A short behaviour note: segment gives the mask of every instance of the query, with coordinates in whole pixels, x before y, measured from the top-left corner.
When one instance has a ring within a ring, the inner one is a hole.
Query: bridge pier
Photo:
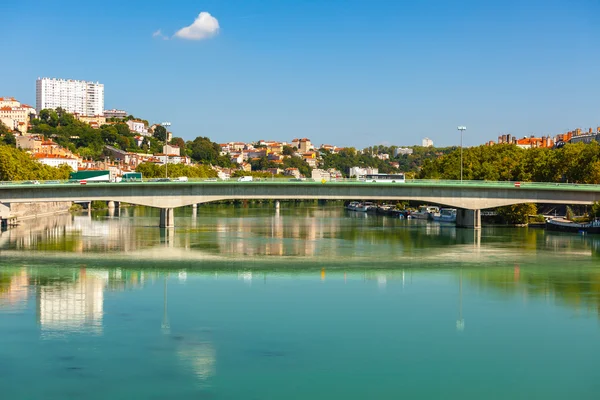
[[[160,222],[159,227],[162,228],[173,228],[174,226],[174,209],[172,208],[161,208],[160,211]]]
[[[457,209],[456,226],[462,228],[477,229],[481,229],[481,210],[477,209],[475,210],[461,209]]]

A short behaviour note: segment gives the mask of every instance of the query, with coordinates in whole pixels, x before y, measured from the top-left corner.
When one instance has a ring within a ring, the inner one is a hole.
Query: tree
[[[32,159],[30,155],[23,151],[7,145],[0,145],[0,180],[4,181],[21,180],[41,180],[68,179],[71,169],[68,165],[64,164],[56,168],[42,164],[36,160]]]
[[[219,157],[220,150],[220,146],[216,143],[212,142],[208,137],[198,137],[191,142],[188,142],[188,148],[190,152],[190,157],[194,160],[206,164],[217,164]]]
[[[295,152],[294,148],[290,146],[284,145],[283,148],[283,155],[290,156],[292,156]]]
[[[180,148],[180,154],[183,156],[187,155],[186,150],[186,144],[184,140],[180,137],[175,137],[168,143],[171,145],[172,145],[176,146]]]
[[[160,141],[164,142],[166,139],[167,135],[167,131],[165,127],[161,125],[160,125],[155,128],[153,133],[153,137]]]
[[[13,133],[12,132],[9,132],[5,133],[2,139],[5,145],[16,146],[16,139]]]
[[[530,215],[537,215],[537,206],[532,203],[525,203],[523,204],[519,204],[500,207],[497,210],[498,215],[502,217],[507,223],[512,224],[527,224]]]

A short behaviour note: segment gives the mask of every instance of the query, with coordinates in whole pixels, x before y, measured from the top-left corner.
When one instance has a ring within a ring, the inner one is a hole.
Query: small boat
[[[575,233],[598,234],[600,233],[600,220],[595,220],[589,223],[576,223],[565,219],[559,218],[554,218],[546,221],[545,228],[550,231],[554,231]]]
[[[359,205],[357,205],[355,210],[361,212],[366,212],[370,210],[368,209],[375,208],[376,206],[374,203],[370,202],[365,202],[363,203],[359,203]]]
[[[430,206],[424,205],[426,206],[420,206],[417,212],[412,212],[410,215],[411,218],[420,219],[431,219],[435,217],[440,215],[439,211],[439,207],[435,206]]]
[[[443,222],[450,222],[452,223],[456,222],[457,213],[457,209],[453,208],[441,208],[439,214],[440,215],[434,215],[433,218],[434,221]]]
[[[356,208],[360,203],[356,201],[351,201],[346,207],[346,209],[353,211],[356,211]]]

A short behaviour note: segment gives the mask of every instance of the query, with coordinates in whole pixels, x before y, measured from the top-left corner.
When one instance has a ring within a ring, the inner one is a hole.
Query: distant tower
[[[433,147],[433,141],[427,137],[422,140],[422,146],[425,147]]]

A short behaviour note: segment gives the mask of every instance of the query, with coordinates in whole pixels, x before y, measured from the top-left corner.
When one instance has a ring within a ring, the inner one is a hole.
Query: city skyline
[[[488,2],[463,1],[452,5],[437,1],[418,4],[355,1],[326,3],[257,1],[223,3],[210,0],[140,8],[137,2],[128,3],[118,15],[111,11],[117,3],[109,0],[104,10],[91,12],[92,4],[58,7],[26,1],[7,5],[8,29],[21,37],[21,43],[6,41],[6,51],[19,56],[20,63],[3,64],[2,71],[12,79],[4,83],[1,94],[35,104],[35,80],[39,75],[102,82],[106,89],[105,108],[124,109],[137,116],[173,122],[173,134],[187,140],[206,135],[217,142],[300,137],[361,148],[376,144],[412,145],[429,136],[439,147],[459,144],[456,125],[468,125],[464,140],[465,146],[479,145],[507,132],[517,137],[553,135],[576,128],[600,125],[593,96],[599,81],[594,46],[599,36],[590,17],[600,11],[600,6],[590,1],[573,2],[536,0],[522,4],[516,1]],[[26,11],[32,20],[26,28],[14,18]],[[69,42],[73,52],[57,52],[55,44]],[[82,20],[75,15],[89,10],[91,19]],[[128,17],[135,8],[136,20]]]

